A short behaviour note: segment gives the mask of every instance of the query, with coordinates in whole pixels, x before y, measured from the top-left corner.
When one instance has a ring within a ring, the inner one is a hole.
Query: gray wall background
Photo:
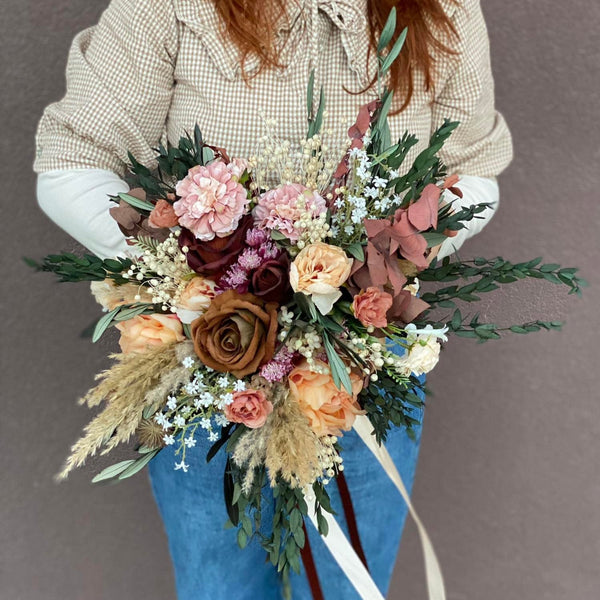
[[[500,322],[526,320],[541,315],[568,321],[563,333],[510,338],[481,346],[453,338],[429,383],[437,395],[429,401],[414,500],[431,533],[444,568],[450,600],[591,600],[600,597],[600,417],[598,384],[598,304],[600,132],[600,4],[595,0],[483,0],[491,39],[499,109],[505,114],[514,136],[516,160],[501,178],[502,209],[483,235],[469,244],[467,254],[501,255],[516,260],[543,255],[548,261],[580,266],[592,285],[581,301],[550,285],[519,285],[494,296],[483,308],[483,316]],[[105,366],[110,342],[94,346],[76,335],[98,315],[86,285],[57,285],[46,275],[33,276],[20,262],[21,255],[38,256],[73,245],[36,207],[33,159],[35,126],[44,106],[63,95],[66,54],[75,32],[96,22],[107,0],[3,0],[0,42],[2,49],[1,136],[3,276],[1,453],[2,481],[0,496],[0,600],[106,600],[140,598],[151,600],[174,598],[166,540],[144,476],[123,485],[98,488],[89,485],[90,472],[78,472],[64,485],[55,485],[51,479],[89,415],[74,402],[90,386],[94,374]],[[389,598],[417,600],[424,597],[421,557],[414,528],[408,524]]]

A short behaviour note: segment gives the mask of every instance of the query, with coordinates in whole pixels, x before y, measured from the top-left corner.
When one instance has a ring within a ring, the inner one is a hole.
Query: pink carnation
[[[296,222],[300,219],[301,211],[296,204],[299,196],[304,195],[307,207],[314,218],[326,211],[326,202],[317,192],[311,191],[299,184],[288,184],[262,194],[254,211],[254,215],[258,226],[279,231],[292,241],[297,241],[299,237],[299,231],[296,226]]]
[[[197,166],[190,169],[186,177],[177,183],[176,192],[180,199],[174,203],[173,207],[179,219],[179,224],[188,229],[201,241],[210,241],[216,237],[225,237],[236,229],[241,218],[245,213],[248,202],[247,193],[243,186],[238,182],[237,178],[223,161],[218,160],[206,166]]]

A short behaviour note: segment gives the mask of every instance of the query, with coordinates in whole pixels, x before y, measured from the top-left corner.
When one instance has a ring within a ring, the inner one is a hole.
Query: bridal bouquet
[[[106,259],[68,254],[50,255],[34,267],[57,274],[63,281],[91,281],[92,292],[106,311],[94,329],[93,342],[113,325],[120,333],[120,351],[81,402],[104,408],[86,427],[59,476],[63,478],[93,455],[106,453],[135,436],[138,456],[106,468],[93,480],[124,479],[136,474],[166,446],[175,446],[175,470],[188,471],[188,457],[202,436],[214,443],[206,459],[226,451],[225,499],[230,520],[242,548],[255,535],[280,571],[299,570],[299,552],[306,542],[302,522],[308,513],[307,490],[321,534],[327,535],[325,512],[331,511],[326,485],[344,469],[340,437],[360,418],[367,418],[378,444],[383,443],[391,426],[413,427],[412,409],[423,405],[424,375],[437,364],[442,344],[450,333],[483,341],[499,338],[504,330],[520,333],[559,328],[561,323],[540,321],[502,327],[462,313],[454,301],[473,302],[501,286],[530,276],[565,285],[577,294],[584,282],[570,269],[534,260],[514,264],[500,258],[466,261],[432,260],[431,249],[478,217],[486,203],[453,212],[445,198],[448,190],[460,195],[456,176],[448,175],[437,154],[458,123],[444,122],[408,169],[403,161],[418,140],[408,133],[392,144],[386,119],[393,95],[385,88],[379,100],[362,107],[336,162],[324,148],[324,98],[313,111],[312,78],[308,91],[308,134],[297,155],[268,128],[257,155],[246,160],[230,158],[224,149],[206,145],[198,128],[175,146],[157,148],[157,169],[151,170],[130,156],[133,189],[117,196],[111,212],[132,246],[131,256]],[[275,489],[275,516],[267,534],[260,525],[261,491],[266,484]],[[380,42],[380,78],[384,76],[402,46],[403,36],[384,57],[392,33],[387,26]],[[420,292],[423,282],[449,283]]]

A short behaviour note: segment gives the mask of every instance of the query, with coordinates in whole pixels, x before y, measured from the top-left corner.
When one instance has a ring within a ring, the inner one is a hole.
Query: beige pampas
[[[104,446],[103,455],[120,443],[127,442],[143,420],[145,408],[150,415],[157,410],[168,394],[180,384],[189,380],[189,371],[181,366],[181,359],[193,353],[193,345],[189,342],[178,343],[150,348],[146,353],[116,354],[110,355],[116,362],[112,367],[96,376],[100,382],[81,399],[79,403],[94,407],[105,401],[107,406],[84,428],[84,436],[74,444],[62,471],[57,475],[57,479],[64,479],[72,469],[83,465],[88,457],[93,456]]]
[[[308,420],[302,412],[298,403],[288,392],[283,396],[282,401],[275,407],[271,416],[270,433],[267,442],[265,461],[271,486],[275,485],[277,478],[281,477],[293,487],[304,487],[313,483],[322,472],[319,457],[321,449],[321,444],[319,438],[310,427]]]
[[[242,484],[243,491],[248,492],[252,486],[255,468],[264,464],[267,469],[271,486],[275,486],[277,478],[281,477],[293,487],[302,487],[312,484],[322,472],[319,458],[323,449],[319,437],[314,433],[296,401],[291,397],[288,390],[279,384],[270,389],[269,397],[275,407],[263,427],[247,431],[237,442],[232,458],[237,465],[246,468],[246,475]]]

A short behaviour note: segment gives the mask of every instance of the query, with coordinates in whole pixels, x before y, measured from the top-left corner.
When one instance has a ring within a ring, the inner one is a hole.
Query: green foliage
[[[102,259],[90,254],[85,254],[80,257],[72,253],[48,255],[39,263],[29,258],[23,258],[27,265],[39,271],[51,272],[56,274],[61,282],[98,281],[110,279],[118,285],[129,282],[121,274],[129,269],[132,264],[131,260],[126,258]]]
[[[166,147],[162,144],[155,148],[157,168],[153,170],[138,162],[132,154],[128,153],[130,164],[130,174],[127,181],[133,187],[141,187],[152,198],[166,198],[168,193],[174,193],[175,189],[171,182],[183,179],[191,168],[200,165],[205,165],[218,157],[224,157],[224,152],[220,149],[209,145],[205,143],[198,125],[195,125],[193,137],[187,131],[175,147],[168,142]]]
[[[480,343],[495,339],[500,339],[502,333],[510,332],[520,334],[525,334],[542,331],[561,330],[563,323],[556,321],[534,320],[523,324],[501,327],[493,323],[481,323],[479,312],[472,317],[464,316],[459,309],[455,309],[450,322],[439,322],[434,324],[434,327],[441,327],[447,325],[450,331],[459,337],[475,339]],[[421,326],[425,324],[424,322],[415,322],[416,326]]]
[[[420,422],[409,415],[413,408],[420,408],[424,407],[424,401],[418,392],[425,394],[426,390],[423,382],[413,375],[407,378],[402,378],[384,369],[378,372],[378,378],[377,382],[363,389],[359,396],[359,402],[365,410],[374,430],[377,443],[381,444],[386,441],[388,433],[392,426],[405,427],[410,437],[414,436],[414,427]]]
[[[148,449],[143,447],[137,450],[140,456],[136,459],[125,460],[107,467],[92,479],[92,483],[97,483],[110,480],[121,480],[126,479],[134,475],[140,471],[160,452],[161,448],[153,449]]]
[[[307,89],[307,101],[308,123],[307,139],[309,139],[321,131],[325,106],[325,96],[323,87],[321,85],[319,100],[319,104],[315,114],[313,105],[314,83],[314,78],[315,74],[314,69],[311,72]]]
[[[407,173],[391,181],[388,186],[393,187],[397,194],[404,194],[402,207],[405,207],[419,198],[425,186],[431,183],[435,183],[446,175],[446,170],[445,166],[437,155],[451,134],[459,124],[457,121],[453,122],[447,120],[432,134],[428,146],[416,158],[412,166]],[[388,164],[392,168],[396,168],[393,160],[388,159]],[[394,206],[391,211],[395,210]]]
[[[143,303],[135,303],[133,304],[126,304],[120,305],[107,313],[102,317],[97,322],[92,335],[92,343],[97,342],[108,328],[116,323],[131,319],[138,315],[149,314],[153,314],[163,311],[151,304]]]
[[[452,262],[447,256],[438,267],[437,260],[430,267],[419,274],[419,279],[423,282],[451,282],[463,279],[477,279],[467,285],[452,285],[440,288],[433,292],[426,292],[422,294],[421,298],[433,307],[448,308],[455,308],[455,300],[466,302],[475,302],[481,299],[478,294],[491,292],[499,288],[500,284],[509,284],[526,278],[542,279],[555,284],[564,285],[569,288],[569,294],[581,295],[581,288],[587,286],[587,281],[577,276],[578,268],[563,268],[557,264],[541,264],[542,259],[538,258],[528,261],[514,264],[500,257],[489,259],[478,257],[471,261],[459,262]]]

